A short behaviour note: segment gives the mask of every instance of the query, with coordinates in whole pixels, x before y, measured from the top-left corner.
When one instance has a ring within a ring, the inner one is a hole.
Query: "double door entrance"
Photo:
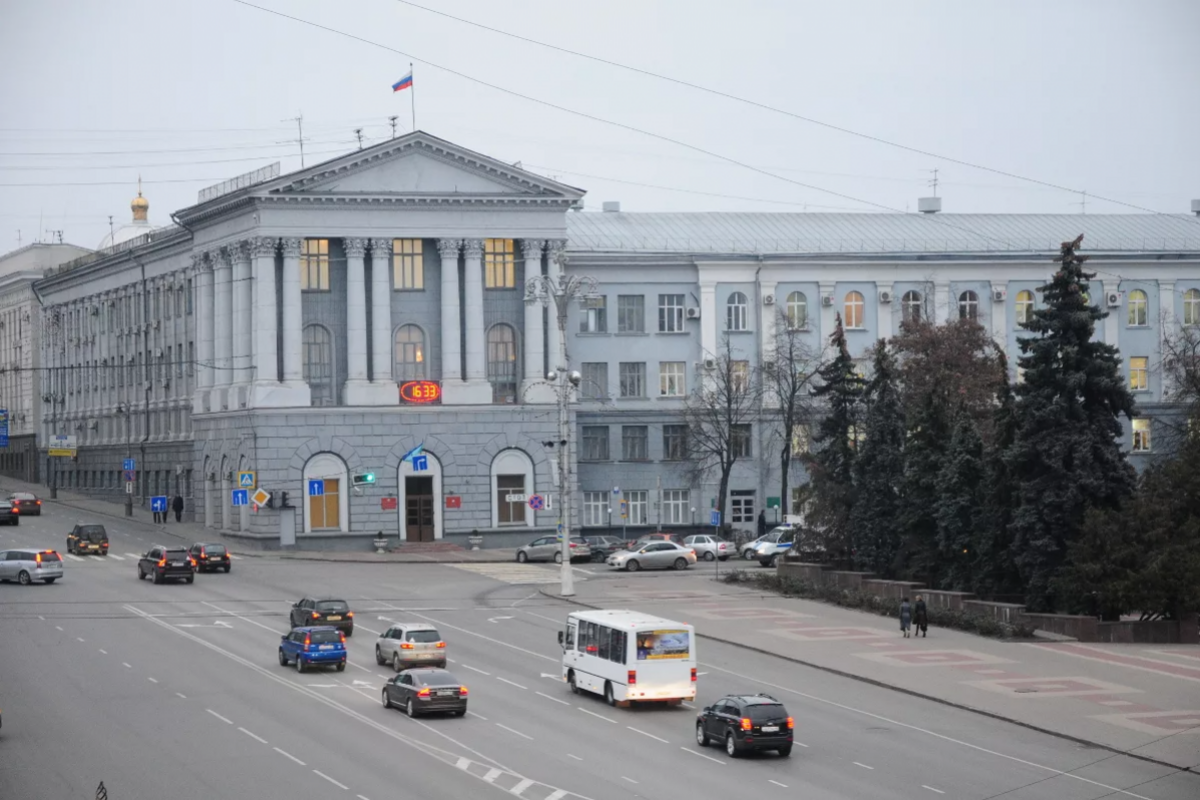
[[[432,477],[421,477],[405,476],[405,538],[407,542],[431,542],[435,540],[435,510]]]

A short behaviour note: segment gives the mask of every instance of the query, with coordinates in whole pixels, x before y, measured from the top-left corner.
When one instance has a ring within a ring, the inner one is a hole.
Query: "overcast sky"
[[[1200,2],[1186,0],[945,2],[729,0],[418,0],[422,5],[524,37],[709,87],[809,118],[939,155],[921,155],[448,19],[399,0],[250,0],[257,4],[401,51],[404,55],[227,0],[0,0],[0,253],[60,229],[68,242],[93,248],[108,231],[108,216],[123,224],[141,173],[154,224],[168,224],[170,212],[195,202],[198,189],[279,160],[285,172],[300,167],[296,123],[284,121],[302,114],[307,164],[356,148],[355,127],[369,144],[391,135],[387,117],[397,115],[399,132],[410,130],[410,96],[390,89],[414,61],[417,126],[431,133],[588,190],[588,210],[618,199],[625,211],[753,211],[912,210],[936,167],[946,212],[1081,213],[1081,196],[954,164],[950,157],[1089,192],[1086,213],[1128,213],[1102,196],[1162,212],[1185,213],[1200,194],[1200,46]],[[680,141],[765,170],[767,174],[479,84],[470,77],[594,117]]]

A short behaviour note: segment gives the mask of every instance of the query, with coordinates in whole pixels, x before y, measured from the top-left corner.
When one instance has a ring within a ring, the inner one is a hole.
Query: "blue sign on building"
[[[324,479],[314,479],[308,481],[308,496],[324,496]]]
[[[237,489],[232,491],[232,505],[236,507],[239,506],[247,506],[249,503],[248,490],[242,489]]]
[[[7,409],[0,409],[0,447],[8,448],[9,443],[9,422]]]
[[[710,513],[710,524],[715,527],[719,526],[721,523],[721,516],[720,511],[716,510],[712,510]]]
[[[151,510],[155,513],[166,513],[168,509],[168,498],[165,496],[156,496],[151,498]]]
[[[422,454],[414,456],[412,460],[413,470],[415,472],[428,471],[428,457]]]
[[[135,459],[131,458],[126,458],[123,462],[123,470],[128,471],[132,471],[136,469],[135,463]]]

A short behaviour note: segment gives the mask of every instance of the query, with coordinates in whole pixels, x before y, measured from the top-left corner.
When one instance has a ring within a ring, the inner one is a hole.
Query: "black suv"
[[[138,577],[140,581],[150,576],[155,584],[161,583],[167,580],[183,580],[190,584],[194,582],[196,563],[185,549],[178,547],[154,546],[139,559],[138,566]]]
[[[793,746],[793,721],[783,704],[767,694],[724,696],[698,714],[696,724],[696,741],[701,746],[706,746],[713,740],[721,741],[728,756],[735,757],[746,750],[777,750],[781,757],[789,756]]]
[[[314,626],[328,626],[335,627],[349,637],[353,635],[354,623],[354,614],[344,600],[334,598],[304,597],[292,607],[290,614],[291,628]]]
[[[67,537],[67,552],[74,554],[96,553],[107,557],[109,548],[109,538],[104,526],[96,524],[76,524]]]
[[[231,557],[226,547],[221,544],[197,543],[190,548],[190,555],[196,562],[198,571],[215,571],[222,568],[226,574],[231,571]]]

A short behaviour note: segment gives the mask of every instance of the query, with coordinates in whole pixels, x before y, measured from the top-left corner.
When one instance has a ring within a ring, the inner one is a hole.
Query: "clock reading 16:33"
[[[424,404],[440,401],[441,391],[440,383],[433,381],[419,380],[417,381],[410,381],[402,384],[399,389],[401,400],[408,403]]]

